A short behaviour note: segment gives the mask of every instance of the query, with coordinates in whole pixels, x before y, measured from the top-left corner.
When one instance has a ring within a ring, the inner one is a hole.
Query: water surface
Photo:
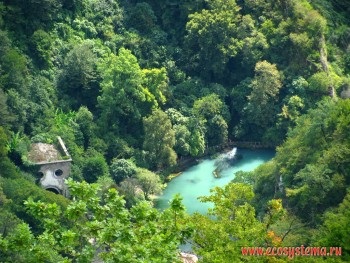
[[[244,171],[252,171],[261,164],[265,163],[274,156],[275,152],[271,150],[256,150],[238,149],[237,154],[242,156],[243,158],[221,172],[221,178],[216,178],[212,175],[216,167],[215,164],[215,159],[204,159],[198,164],[193,166],[186,170],[180,175],[169,182],[162,195],[158,199],[155,206],[159,209],[164,209],[168,207],[169,200],[178,192],[183,198],[183,204],[185,205],[187,212],[191,214],[197,212],[204,214],[211,205],[208,203],[201,203],[197,198],[200,196],[205,196],[210,194],[210,189],[216,186],[223,186],[229,183],[234,177],[236,172],[241,170]]]

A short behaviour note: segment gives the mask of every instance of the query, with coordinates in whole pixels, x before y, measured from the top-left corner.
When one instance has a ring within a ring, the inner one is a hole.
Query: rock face
[[[194,263],[198,262],[198,257],[196,255],[188,253],[182,252],[180,254],[181,259],[183,263]]]
[[[28,159],[33,163],[39,167],[38,172],[40,177],[40,185],[45,189],[56,193],[61,194],[67,197],[69,195],[67,187],[64,181],[68,177],[70,173],[70,169],[72,160],[66,148],[62,139],[58,136],[58,146],[56,149],[55,145],[42,143],[35,143],[31,145],[31,149],[28,155]]]

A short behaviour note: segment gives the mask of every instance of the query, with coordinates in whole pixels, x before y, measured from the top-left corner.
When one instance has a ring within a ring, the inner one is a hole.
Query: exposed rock
[[[181,258],[183,263],[194,263],[198,262],[198,257],[196,255],[188,253],[182,252],[181,251],[180,256]]]

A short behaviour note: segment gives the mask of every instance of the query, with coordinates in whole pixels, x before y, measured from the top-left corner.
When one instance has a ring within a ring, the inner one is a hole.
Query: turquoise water
[[[168,207],[169,200],[178,192],[183,198],[183,204],[185,205],[187,212],[191,214],[197,212],[204,214],[206,213],[211,204],[199,202],[197,198],[200,196],[210,195],[210,189],[216,186],[223,186],[229,183],[234,177],[236,172],[241,170],[244,171],[252,171],[261,164],[265,163],[274,156],[275,152],[270,150],[256,150],[238,149],[237,154],[242,156],[243,158],[221,172],[221,178],[216,178],[212,175],[215,168],[215,160],[207,159],[202,160],[200,163],[186,170],[180,175],[169,182],[162,195],[156,200],[156,207],[159,209],[164,209]]]

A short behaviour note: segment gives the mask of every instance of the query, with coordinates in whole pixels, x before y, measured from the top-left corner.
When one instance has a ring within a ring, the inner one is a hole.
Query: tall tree
[[[279,92],[282,86],[282,77],[276,66],[266,61],[261,61],[256,64],[255,69],[255,75],[249,84],[251,91],[248,97],[248,101],[245,107],[244,111],[245,117],[245,121],[254,125],[259,129],[257,131],[261,130],[264,132],[268,128],[274,125],[277,114],[277,110],[276,108],[278,97]],[[257,129],[250,129],[251,132]]]
[[[230,119],[229,118],[229,113],[226,105],[225,105],[217,94],[211,93],[213,94],[208,95],[196,100],[193,105],[192,114],[197,118],[199,118],[205,121],[206,135],[206,140],[209,146],[218,145],[226,142],[228,137],[228,126],[226,120]]]
[[[135,56],[128,49],[120,48],[118,56],[111,54],[100,63],[99,70],[102,76],[102,80],[101,84],[102,90],[102,94],[98,98],[98,106],[101,112],[100,120],[102,128],[123,134],[140,135],[141,119],[148,114],[159,105],[165,104],[166,98],[165,96],[168,80],[165,68],[157,69],[141,69]]]
[[[109,130],[124,134],[132,132],[133,129],[140,129],[141,114],[140,110],[142,103],[147,99],[142,84],[142,72],[136,57],[127,49],[121,48],[118,53],[118,56],[111,54],[100,63],[99,70],[102,76],[101,89],[102,87],[102,93],[98,98],[98,106],[101,110],[100,121],[104,131]]]
[[[63,102],[73,109],[77,109],[81,106],[87,106],[90,110],[94,109],[99,91],[99,83],[98,85],[99,76],[97,69],[97,55],[92,51],[96,48],[91,41],[86,41],[81,44],[74,47],[67,55],[64,61],[63,69],[60,75],[58,84],[60,93],[63,95]]]
[[[7,127],[9,126],[14,119],[14,116],[11,115],[8,110],[7,101],[7,96],[5,92],[0,88],[0,126]]]
[[[146,152],[150,165],[159,169],[168,167],[174,165],[177,157],[175,152],[173,148],[175,144],[175,133],[172,127],[172,125],[166,113],[159,109],[154,110],[150,116],[143,119],[144,128],[145,136],[143,146],[143,148]]]
[[[188,54],[188,58],[191,63],[187,63],[197,74],[201,75],[204,79],[213,80],[215,75],[222,77],[222,73],[229,59],[235,56],[239,50],[240,44],[236,36],[236,29],[240,16],[239,12],[240,8],[237,4],[235,0],[216,0],[208,2],[209,7],[193,14],[189,15],[189,20],[186,25],[187,33],[185,39],[186,47]]]
[[[144,194],[146,200],[150,200],[150,196],[153,194],[160,194],[162,190],[163,186],[160,179],[159,175],[148,170],[147,169],[139,168],[137,172],[136,179],[137,177],[138,184],[141,188]]]

